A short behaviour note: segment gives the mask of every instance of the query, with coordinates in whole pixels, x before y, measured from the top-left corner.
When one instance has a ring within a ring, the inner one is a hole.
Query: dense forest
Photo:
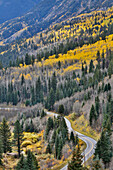
[[[0,78],[0,131],[0,164],[2,168],[11,169],[55,169],[60,169],[68,163],[68,170],[89,169],[112,169],[112,164],[113,158],[112,152],[113,140],[112,142],[113,116],[113,33],[113,8],[110,8],[105,11],[97,11],[86,14],[82,14],[69,20],[64,21],[49,28],[45,31],[43,31],[32,38],[9,44],[1,47]],[[86,147],[84,143],[75,132],[75,130],[94,139],[97,143],[94,147],[94,155],[83,164],[84,157],[83,152]],[[70,122],[73,129],[70,133],[66,120]],[[54,114],[47,114],[50,113],[58,113],[58,115]],[[12,58],[6,54],[11,54]],[[10,110],[15,108],[15,112]],[[7,115],[5,119],[3,115]],[[14,50],[11,51],[12,46]],[[14,57],[12,54],[14,51]]]

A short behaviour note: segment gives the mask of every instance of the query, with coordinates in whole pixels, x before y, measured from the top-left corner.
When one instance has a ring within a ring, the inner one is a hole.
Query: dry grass
[[[71,117],[72,115],[71,113],[70,115],[66,117],[71,123],[72,127],[74,130],[79,132],[92,138],[96,140],[98,140],[100,138],[100,134],[95,131],[95,130],[91,128],[88,121],[84,116],[85,115],[82,115],[78,118],[73,121]]]

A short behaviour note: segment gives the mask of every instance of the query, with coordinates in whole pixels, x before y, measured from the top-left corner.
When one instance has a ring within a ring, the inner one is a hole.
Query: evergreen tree
[[[78,134],[76,134],[76,138],[75,142],[76,140],[76,145],[78,145],[79,139],[78,138]]]
[[[97,51],[97,61],[100,61],[100,51]]]
[[[40,78],[40,76],[36,82],[36,88],[35,86],[36,92],[36,102],[39,103],[43,101],[43,97],[42,86]]]
[[[14,138],[16,145],[18,149],[18,155],[20,158],[21,147],[20,149],[22,140],[23,137],[23,134],[21,126],[19,120],[17,120],[14,127]]]
[[[49,77],[48,84],[48,90],[50,93],[51,86],[51,82]]]
[[[84,73],[87,74],[87,64],[85,67]]]
[[[91,126],[92,124],[92,120],[95,119],[96,121],[96,117],[95,108],[93,104],[90,111],[90,115],[89,120]]]
[[[16,167],[16,170],[38,170],[39,168],[39,166],[35,156],[34,155],[29,149],[27,152],[27,158],[26,158],[22,155]]]
[[[59,105],[58,112],[58,113],[63,114],[64,112],[64,105]]]
[[[111,160],[112,156],[112,151],[110,137],[107,131],[105,130],[103,130],[101,134],[101,138],[100,139],[97,143],[95,151],[95,158],[98,154],[100,160],[101,158],[105,166],[106,169],[107,165],[107,163],[108,165]]]
[[[61,66],[61,62],[59,60],[58,63],[58,67],[60,71]]]
[[[59,138],[57,134],[55,141],[55,156],[56,160],[58,156],[58,152],[59,142]]]
[[[22,154],[20,159],[18,163],[17,162],[16,170],[24,170],[29,167],[26,165],[26,161],[23,155],[24,154]]]
[[[102,168],[101,163],[100,165],[100,161],[98,157],[98,155],[93,161],[92,170],[101,170]]]
[[[102,64],[102,68],[104,71],[105,67],[105,59],[103,57]]]
[[[35,105],[36,104],[35,95],[35,90],[33,86],[31,89],[31,101],[32,105]]]
[[[49,104],[51,109],[53,109],[53,106],[55,102],[55,94],[53,89],[51,88],[49,96]]]
[[[51,147],[49,142],[46,149],[46,153],[47,153],[51,154],[52,152]]]
[[[30,132],[34,132],[35,128],[34,130],[34,125],[32,120],[31,118],[30,127]]]
[[[108,72],[109,78],[111,78],[112,72],[112,64],[110,63],[108,68]]]
[[[68,170],[82,170],[83,168],[82,164],[82,160],[83,156],[81,154],[79,144],[76,150],[75,148],[74,148],[71,161],[69,162],[68,166]]]
[[[94,69],[93,60],[90,61],[89,69],[89,73],[92,73]]]
[[[56,157],[60,160],[62,156],[62,152],[63,142],[61,138],[59,139],[58,152],[58,157]]]
[[[111,86],[109,82],[108,84],[108,91],[112,90],[111,89]]]
[[[75,146],[75,139],[73,131],[72,131],[70,135],[70,141],[72,141]]]
[[[2,158],[3,148],[1,140],[1,135],[0,138],[0,165],[2,165]]]
[[[31,64],[31,58],[28,54],[28,52],[25,57],[25,64],[27,65]]]
[[[35,156],[34,155],[29,149],[27,152],[27,158],[26,162],[27,160],[28,170],[38,170],[39,168],[39,166]]]
[[[0,71],[3,67],[2,62],[0,60]]]
[[[52,143],[54,144],[55,143],[56,135],[56,130],[54,130],[52,137]]]
[[[1,140],[3,148],[3,153],[5,153],[9,151],[10,153],[12,149],[11,146],[11,134],[9,126],[5,118],[3,118],[3,120],[1,124],[0,131],[1,136]]]
[[[82,72],[84,72],[84,64],[82,62]]]
[[[51,86],[54,92],[55,94],[56,92],[57,84],[57,80],[55,72],[54,71],[51,82]]]
[[[35,56],[33,54],[32,57],[31,62],[33,66],[35,61]]]
[[[45,136],[46,140],[49,133],[50,130],[53,129],[53,119],[50,117],[49,116],[47,123],[45,132]]]
[[[13,92],[12,97],[12,101],[14,106],[15,105],[16,106],[18,102],[17,92]]]
[[[45,111],[43,109],[40,116],[42,118],[46,116],[47,115]]]
[[[21,84],[22,86],[25,82],[25,79],[23,74],[22,73],[21,80]]]
[[[98,95],[95,99],[95,109],[97,113],[98,117],[99,115],[100,103],[100,101]]]

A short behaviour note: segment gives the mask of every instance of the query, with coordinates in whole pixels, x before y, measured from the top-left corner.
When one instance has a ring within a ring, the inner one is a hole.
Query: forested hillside
[[[113,8],[108,9],[110,10],[105,11],[93,12],[89,14],[87,14],[79,15],[78,17],[74,17],[70,19],[55,25],[44,31],[32,37],[33,38],[26,39],[2,46],[1,45],[0,52],[0,57],[4,65],[9,65],[10,60],[15,62],[16,58],[20,58],[25,56],[25,53],[30,53],[30,55],[32,54],[36,56],[40,55],[41,58],[45,57],[47,58],[52,55],[55,54],[61,53],[65,54],[69,50],[73,49],[79,46],[81,47],[85,44],[91,44],[96,42],[101,39],[105,41],[105,37],[111,35],[109,34],[113,34]]]
[[[23,39],[1,47],[0,50],[1,55],[0,72],[0,122],[1,120],[0,129],[0,164],[3,169],[15,168],[16,170],[28,168],[41,169],[61,169],[69,160],[68,170],[78,167],[80,169],[97,169],[97,167],[101,169],[112,169],[112,163],[113,159],[112,154],[112,148],[113,142],[112,138],[113,120],[113,7],[106,10],[94,11],[90,13],[79,15],[50,26],[47,30],[41,32],[30,38]],[[94,155],[83,164],[82,163],[82,158],[85,159],[84,155],[80,153],[86,147],[84,142],[78,139],[78,135],[74,135],[74,131],[77,131],[96,140],[97,142],[96,146],[91,146],[93,151],[95,149]],[[73,131],[69,132],[65,118],[70,121]],[[47,114],[47,111],[54,112],[60,114],[55,117],[55,114]],[[108,1],[99,1],[98,5],[100,7],[99,3],[105,4]],[[97,1],[93,1],[94,5]]]
[[[0,30],[1,34],[0,37],[0,41],[3,41],[4,43],[9,42],[11,42],[16,39],[17,40],[23,38],[27,38],[32,36],[36,34],[36,33],[46,29],[52,24],[54,24],[62,21],[69,18],[77,15],[81,13],[85,13],[90,12],[96,10],[106,10],[107,8],[112,6],[113,4],[112,0],[98,0],[100,1],[94,0],[84,0],[86,1],[80,0],[41,0],[34,8],[24,15],[20,17],[15,18],[4,23],[0,25]],[[36,2],[31,0],[20,3],[20,0],[17,4],[17,2],[13,3],[10,2],[8,7],[10,8],[10,3],[12,7],[17,6],[14,8],[16,11],[14,12],[18,12],[18,10],[16,10],[17,9],[15,8],[20,6],[19,10],[22,13],[23,10],[27,10],[26,8],[30,9],[29,8],[31,3],[31,7],[34,6],[33,3],[36,4],[37,0]],[[10,15],[8,15],[8,11],[13,13],[13,10],[7,10],[7,7],[6,9],[6,15],[10,17]],[[1,11],[4,10],[3,6],[5,2],[1,4]],[[25,6],[25,8],[21,7]]]

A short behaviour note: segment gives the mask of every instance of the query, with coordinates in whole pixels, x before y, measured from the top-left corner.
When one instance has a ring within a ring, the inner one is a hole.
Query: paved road
[[[73,130],[71,126],[71,124],[69,120],[65,118],[66,123],[68,128],[69,133],[71,133],[72,130],[76,136],[77,133],[79,138],[79,139],[83,140],[86,144],[87,146],[85,150],[82,154],[83,156],[85,153],[85,158],[83,160],[83,164],[85,160],[86,162],[94,153],[94,149],[97,142],[93,139],[76,131]],[[16,108],[1,108],[0,106],[0,110],[19,110]],[[52,115],[57,117],[58,115],[58,114],[51,112],[47,112],[48,115]],[[60,170],[67,170],[68,165],[67,165]]]
[[[68,128],[69,133],[71,133],[72,130],[76,136],[77,133],[79,138],[79,139],[83,140],[86,144],[86,146],[87,146],[85,150],[82,154],[83,156],[85,153],[85,158],[83,160],[83,164],[85,160],[86,162],[94,153],[94,149],[97,142],[93,139],[76,131],[73,130],[71,126],[71,124],[69,120],[65,118],[66,123]],[[51,112],[47,112],[48,115],[53,115],[57,117],[58,115],[58,114]],[[67,165],[60,170],[67,170],[68,165]]]

